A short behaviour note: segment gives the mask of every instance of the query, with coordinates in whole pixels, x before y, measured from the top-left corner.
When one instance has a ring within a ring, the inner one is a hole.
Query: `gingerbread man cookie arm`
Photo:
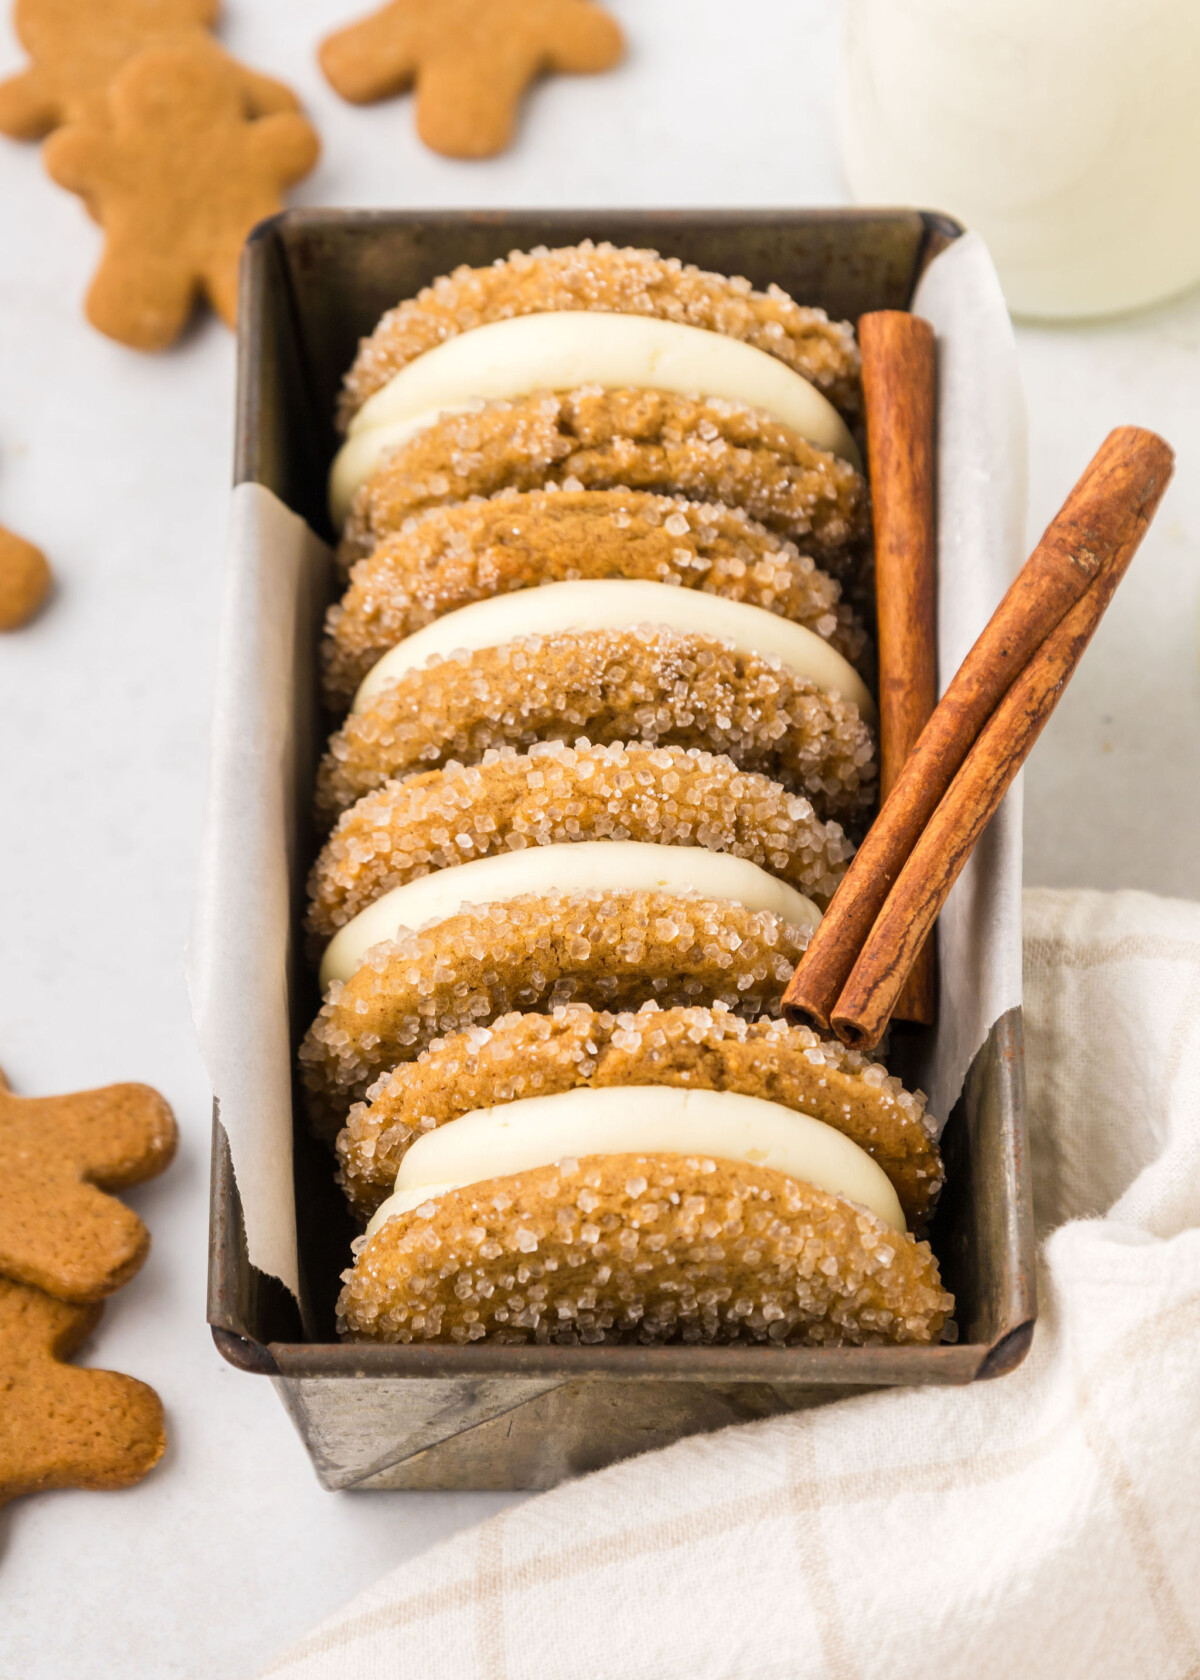
[[[554,14],[554,24],[541,32],[481,31],[469,48],[453,41],[424,57],[417,79],[417,130],[424,143],[444,155],[467,159],[491,156],[503,151],[512,141],[521,101],[530,83],[545,72],[597,72],[610,68],[621,56],[623,44],[619,27],[606,13],[582,0],[574,0]]]
[[[103,1190],[117,1190],[143,1183],[163,1172],[174,1157],[179,1135],[172,1111],[159,1092],[139,1083],[124,1083],[54,1098],[26,1099],[22,1105],[34,1120],[44,1113],[46,1131],[77,1154],[84,1177]]]
[[[296,111],[267,116],[255,122],[246,137],[248,157],[254,167],[273,175],[280,191],[302,179],[313,169],[320,155],[320,142],[315,130],[305,117]]]
[[[545,63],[545,68],[565,73],[596,73],[612,68],[619,63],[624,53],[624,37],[616,20],[589,0],[583,0],[565,10],[556,28]]]
[[[128,1207],[78,1178],[68,1165],[35,1178],[22,1172],[11,1186],[0,1188],[0,1212],[3,1216],[3,1230],[0,1234],[0,1272],[65,1301],[83,1305],[103,1300],[129,1281],[143,1265],[151,1242],[145,1225]]]
[[[406,91],[414,81],[420,63],[424,34],[411,15],[409,0],[394,0],[377,11],[325,38],[317,54],[322,71],[335,91],[350,103],[367,104]]]
[[[46,142],[42,150],[42,159],[47,172],[55,182],[67,190],[87,198],[107,173],[111,159],[115,162],[120,155],[118,142],[104,129],[82,123],[65,126],[55,131]]]
[[[238,66],[248,113],[255,117],[266,117],[281,113],[297,112],[300,107],[298,98],[289,87],[273,78],[244,66]]]
[[[35,66],[0,82],[0,132],[14,139],[30,140],[42,138],[51,131],[60,118],[60,106],[51,89]]]

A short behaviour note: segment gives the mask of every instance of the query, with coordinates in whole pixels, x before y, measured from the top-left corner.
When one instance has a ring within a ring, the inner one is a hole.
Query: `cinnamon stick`
[[[1059,701],[1132,558],[1133,547],[1125,547],[1058,624],[1006,694],[975,743],[905,863],[857,959],[831,1016],[836,1036],[854,1048],[869,1048],[878,1042],[902,991],[909,969],[973,849]]]
[[[905,311],[870,312],[858,320],[871,489],[874,512],[875,585],[877,616],[880,792],[886,799],[937,702],[935,479],[936,475],[936,340],[930,323]],[[928,939],[917,957],[893,1010],[893,1019],[930,1025],[934,1018],[934,942]]]
[[[872,927],[905,862],[990,715],[1041,644],[1105,567],[1126,565],[1140,543],[1169,480],[1174,458],[1170,447],[1153,432],[1125,426],[1109,434],[994,613],[942,697],[838,889],[784,995],[783,1009],[794,1022],[810,1019],[828,1030],[832,1013]]]

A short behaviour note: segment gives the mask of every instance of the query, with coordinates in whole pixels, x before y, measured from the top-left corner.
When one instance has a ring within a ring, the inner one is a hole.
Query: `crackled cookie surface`
[[[340,412],[343,425],[378,390],[413,359],[451,337],[485,323],[527,314],[577,310],[657,317],[737,338],[778,358],[810,381],[846,414],[856,414],[861,404],[860,361],[852,328],[847,322],[831,322],[821,309],[800,306],[776,285],[758,292],[744,279],[709,272],[650,250],[583,241],[575,246],[515,253],[486,267],[461,266],[384,315],[372,334],[360,342],[358,355],[346,378]]]
[[[344,597],[328,612],[322,658],[326,702],[333,709],[345,709],[372,665],[393,645],[445,614],[489,596],[557,581],[617,578],[671,583],[761,607],[819,633],[862,672],[868,662],[869,640],[858,616],[841,598],[841,586],[791,543],[773,535],[736,508],[626,490],[509,492],[430,510],[382,539],[372,554],[355,565]]]
[[[838,824],[819,822],[809,801],[764,776],[740,770],[729,757],[681,747],[578,741],[572,747],[555,741],[536,745],[526,754],[490,751],[477,766],[452,765],[391,782],[362,798],[342,816],[316,862],[310,880],[309,930],[326,939],[385,892],[430,872],[504,852],[583,841],[628,840],[728,852],[765,868],[823,907],[830,900],[853,848]]]
[[[699,635],[644,625],[631,629],[569,632],[546,638],[528,637],[408,671],[348,720],[332,739],[318,776],[317,813],[327,825],[358,799],[393,778],[454,761],[477,764],[491,748],[529,748],[537,741],[631,741],[692,747],[727,755],[742,769],[761,772],[810,799],[821,819],[853,822],[865,815],[874,797],[876,771],[874,737],[853,703],[828,694],[771,659],[743,653]]]
[[[853,572],[870,527],[865,480],[849,462],[813,446],[784,424],[740,403],[641,389],[608,390],[593,386],[563,393],[536,393],[526,398],[485,403],[467,412],[445,415],[394,449],[356,494],[338,554],[345,566],[371,552],[383,536],[402,527],[405,520],[430,508],[493,495],[506,488],[532,492],[553,483],[571,490],[638,489],[737,507],[782,537],[792,539],[838,577]]]
[[[356,1213],[368,1218],[391,1192],[402,1159],[415,1138],[474,1110],[581,1087],[630,1086],[630,1102],[637,1103],[634,1087],[652,1085],[734,1092],[771,1101],[820,1120],[847,1135],[880,1164],[893,1184],[909,1225],[921,1225],[928,1218],[944,1176],[922,1096],[908,1092],[883,1066],[809,1030],[772,1019],[747,1022],[724,1006],[659,1008],[655,1003],[617,1014],[574,1002],[544,1014],[511,1014],[433,1044],[417,1060],[385,1073],[351,1111],[337,1144],[342,1184]]]
[[[768,912],[751,912],[739,905],[653,892],[591,892],[563,895],[551,892],[470,908],[427,929],[378,945],[348,982],[333,985],[299,1052],[315,1124],[332,1139],[353,1102],[361,1099],[379,1074],[417,1056],[436,1038],[489,1022],[510,1011],[546,1010],[575,1000],[618,1011],[654,999],[664,1005],[721,1003],[749,1017],[774,1012],[809,935]]]
[[[617,1154],[570,1160],[446,1192],[387,1222],[363,1245],[339,1299],[339,1320],[353,1338],[393,1341],[604,1343],[658,1342],[856,1345],[927,1343],[937,1338],[951,1305],[929,1247],[843,1200],[770,1169],[691,1155]]]

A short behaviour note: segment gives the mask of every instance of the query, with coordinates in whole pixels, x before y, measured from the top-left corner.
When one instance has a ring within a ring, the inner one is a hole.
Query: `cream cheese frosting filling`
[[[863,1207],[899,1233],[907,1229],[895,1190],[880,1166],[857,1144],[828,1124],[765,1099],[727,1091],[685,1090],[674,1087],[582,1086],[567,1092],[520,1100],[474,1111],[426,1133],[406,1152],[397,1175],[395,1194],[377,1210],[367,1229],[370,1236],[390,1217],[415,1210],[448,1190],[558,1163],[568,1178],[581,1158],[609,1154],[669,1154],[743,1162],[772,1169]]]
[[[793,925],[812,932],[822,915],[811,899],[747,859],[701,847],[667,846],[649,842],[601,840],[535,845],[462,863],[416,878],[385,893],[338,931],[325,951],[319,972],[322,992],[334,981],[347,981],[375,945],[456,914],[463,905],[501,902],[553,889],[566,894],[587,890],[664,891],[738,903],[752,911],[769,911]]]
[[[370,477],[386,453],[443,415],[483,401],[521,397],[540,390],[561,391],[596,385],[606,388],[650,388],[737,402],[766,412],[818,448],[837,454],[861,470],[861,459],[851,434],[835,408],[807,379],[767,352],[717,332],[660,319],[603,312],[567,311],[538,313],[485,324],[452,337],[408,363],[359,409],[331,469],[329,492],[331,515],[340,529],[357,489]]]
[[[477,601],[445,615],[398,643],[370,669],[355,695],[352,712],[361,713],[379,693],[409,671],[424,666],[430,658],[495,647],[524,636],[551,636],[569,631],[634,628],[643,623],[698,634],[733,645],[738,652],[776,658],[796,674],[812,681],[819,689],[854,703],[867,723],[874,725],[877,713],[869,691],[855,668],[817,633],[760,607],[673,585],[642,580],[598,579],[550,583]]]

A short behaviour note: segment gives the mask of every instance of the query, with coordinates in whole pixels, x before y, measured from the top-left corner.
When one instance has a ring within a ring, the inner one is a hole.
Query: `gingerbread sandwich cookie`
[[[869,529],[859,449],[847,421],[857,415],[859,366],[852,330],[770,288],[768,292],[645,251],[584,244],[517,254],[486,269],[459,269],[384,317],[347,376],[342,411],[347,437],[330,470],[330,505],[347,565],[418,512],[511,488],[526,492],[551,484],[593,490],[627,488],[736,506],[839,571],[852,571]]]
[[[871,645],[859,618],[843,599],[840,585],[792,543],[777,537],[735,507],[625,490],[555,490],[511,491],[427,511],[381,539],[371,555],[355,564],[343,599],[328,611],[323,655],[324,695],[331,710],[345,710],[371,666],[395,644],[440,617],[476,601],[553,582],[612,579],[653,581],[712,594],[772,611],[819,634],[861,672],[866,672]]]
[[[941,1159],[921,1094],[910,1093],[879,1064],[808,1029],[771,1018],[748,1022],[723,1005],[667,1008],[650,1001],[639,1009],[616,1014],[573,1002],[544,1013],[515,1013],[450,1036],[381,1077],[349,1115],[337,1143],[341,1182],[353,1210],[366,1221],[392,1193],[405,1155],[422,1137],[471,1113],[577,1090],[664,1086],[682,1090],[729,1091],[771,1102],[816,1119],[846,1135],[884,1169],[910,1227],[926,1225],[943,1181]]]
[[[557,584],[463,608],[400,644],[364,680],[349,718],[331,741],[318,776],[317,812],[327,826],[357,799],[399,776],[450,762],[478,763],[490,749],[527,749],[537,741],[631,741],[692,747],[726,755],[742,769],[760,772],[810,799],[820,818],[852,824],[862,819],[875,797],[874,706],[857,672],[819,637],[762,610],[655,583]],[[523,616],[532,634],[518,631]]]
[[[797,1345],[925,1344],[938,1339],[951,1305],[929,1245],[908,1233],[894,1190],[878,1165],[842,1133],[781,1106],[737,1093],[652,1087],[583,1089],[473,1113],[425,1135],[406,1155],[396,1193],[376,1213],[339,1299],[339,1320],[353,1340],[598,1344],[610,1342]]]
[[[687,326],[738,341],[775,358],[811,384],[843,415],[855,419],[861,408],[861,361],[851,324],[831,321],[822,309],[801,306],[776,285],[757,291],[744,279],[709,272],[648,249],[626,248],[585,240],[574,246],[515,253],[486,267],[461,266],[384,315],[371,335],[363,340],[345,380],[339,416],[343,430],[350,430],[363,407],[414,361],[454,337],[474,332],[478,327],[532,314],[587,313],[646,318]]]
[[[728,757],[675,746],[652,746],[642,743],[595,745],[582,740],[571,746],[546,742],[521,755],[510,750],[489,754],[476,766],[455,765],[392,782],[360,800],[342,816],[314,866],[310,880],[309,931],[325,941],[387,895],[436,873],[487,858],[529,854],[530,869],[553,872],[561,846],[591,842],[650,844],[672,849],[698,847],[727,854],[772,874],[824,909],[854,850],[839,825],[818,820],[809,801],[761,775],[741,771]]]

